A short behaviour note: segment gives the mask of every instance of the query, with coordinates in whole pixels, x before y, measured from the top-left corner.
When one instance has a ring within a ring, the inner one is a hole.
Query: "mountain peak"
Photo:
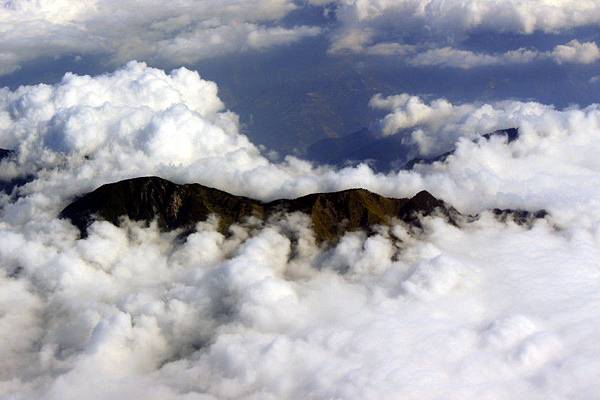
[[[430,215],[437,212],[451,220],[458,212],[426,191],[422,191],[412,198],[397,199],[385,197],[362,188],[356,188],[335,192],[311,194],[294,199],[282,199],[269,202],[264,202],[232,194],[198,184],[179,185],[159,177],[151,176],[130,179],[105,185],[77,199],[61,212],[61,217],[67,218],[80,229],[82,236],[86,235],[87,227],[96,219],[106,220],[118,225],[122,216],[126,216],[133,220],[150,222],[155,219],[162,230],[192,229],[196,223],[206,220],[212,213],[219,217],[221,230],[226,231],[230,225],[251,216],[265,219],[278,213],[303,212],[310,217],[317,241],[335,241],[347,231],[368,230],[374,225],[390,224],[397,219],[418,226],[418,215]]]
[[[335,192],[315,193],[292,199],[282,199],[266,202],[236,195],[198,184],[177,184],[157,176],[147,176],[106,184],[72,202],[61,212],[60,217],[69,219],[80,231],[83,238],[87,235],[87,228],[96,220],[105,220],[119,226],[122,216],[132,220],[150,222],[155,220],[161,230],[168,231],[176,229],[193,230],[198,222],[205,221],[211,214],[219,217],[219,230],[224,234],[233,223],[243,223],[249,216],[263,220],[298,211],[309,216],[317,242],[335,242],[348,231],[370,231],[374,225],[390,225],[401,222],[420,229],[423,216],[435,215],[446,219],[449,223],[457,225],[462,216],[456,209],[424,190],[409,198],[388,198],[360,187]],[[519,224],[528,224],[538,218],[543,218],[548,214],[542,210],[535,213],[522,210],[495,209],[491,212],[500,222],[511,220]],[[465,220],[471,220],[477,216],[465,216]]]

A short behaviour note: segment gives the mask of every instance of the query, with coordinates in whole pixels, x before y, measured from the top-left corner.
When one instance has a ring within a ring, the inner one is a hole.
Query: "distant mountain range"
[[[322,139],[308,147],[305,157],[314,162],[339,166],[361,162],[367,162],[378,171],[384,170],[397,169],[405,164],[410,157],[415,155],[416,151],[413,145],[403,143],[402,135],[382,136],[367,128],[362,129],[346,136]]]
[[[417,157],[417,151],[416,146],[403,142],[403,135],[382,136],[367,128],[363,128],[351,134],[342,137],[322,139],[307,148],[306,158],[317,163],[339,166],[361,162],[367,162],[378,171],[385,171],[401,169],[412,169],[416,164],[443,161],[450,155],[454,153],[454,149],[428,158]],[[505,135],[510,143],[518,138],[519,132],[517,128],[508,128],[481,135],[480,137],[489,139],[493,136]]]
[[[441,161],[445,161],[450,155],[454,154],[455,149],[451,150],[443,153],[432,157],[426,158],[414,158],[407,162],[403,167],[403,169],[412,169],[415,165],[420,164],[431,164],[435,162]],[[510,143],[516,140],[519,136],[519,132],[518,128],[508,128],[481,135],[480,137],[488,140],[495,136],[504,136],[507,138],[507,142]]]

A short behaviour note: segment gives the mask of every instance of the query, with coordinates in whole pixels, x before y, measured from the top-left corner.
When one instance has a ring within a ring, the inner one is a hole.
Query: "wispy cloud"
[[[19,69],[25,63],[46,58],[76,55],[88,55],[103,56],[109,64],[116,65],[135,59],[156,63],[169,67],[193,63],[206,58],[230,53],[261,49],[295,42],[305,37],[318,35],[321,31],[319,27],[303,26],[284,27],[279,24],[280,20],[298,7],[290,0],[237,0],[226,3],[212,0],[163,2],[153,1],[130,1],[94,0],[77,2],[63,1],[38,1],[18,0],[3,3],[0,8],[0,73],[9,73]]]

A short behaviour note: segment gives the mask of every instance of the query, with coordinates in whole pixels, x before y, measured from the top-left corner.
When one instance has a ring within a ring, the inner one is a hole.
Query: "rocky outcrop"
[[[544,218],[550,214],[545,210],[540,210],[533,212],[525,210],[513,209],[500,209],[496,208],[492,210],[492,213],[496,219],[502,222],[512,221],[519,225],[526,225],[530,226],[538,219]]]

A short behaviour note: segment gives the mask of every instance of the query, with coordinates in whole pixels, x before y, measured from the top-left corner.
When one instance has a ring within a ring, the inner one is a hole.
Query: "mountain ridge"
[[[90,224],[97,219],[107,220],[118,226],[121,217],[126,216],[133,220],[150,222],[155,219],[162,230],[191,229],[198,222],[204,221],[213,213],[220,218],[220,231],[226,231],[233,223],[240,222],[249,217],[255,217],[264,220],[279,213],[301,212],[309,215],[317,241],[334,241],[348,231],[368,229],[374,225],[389,225],[396,219],[420,227],[419,215],[439,214],[452,223],[461,213],[424,190],[411,198],[398,199],[385,197],[361,188],[325,193],[315,193],[293,199],[282,199],[266,202],[232,194],[195,183],[179,185],[159,177],[140,177],[103,185],[77,199],[62,210],[59,217],[68,219],[78,228],[84,238]]]
[[[61,211],[60,217],[71,221],[79,230],[82,238],[87,236],[87,228],[96,220],[106,220],[116,225],[120,224],[122,217],[127,217],[132,220],[150,222],[155,220],[162,231],[181,229],[191,232],[197,223],[208,219],[211,214],[219,217],[219,230],[225,234],[231,225],[252,217],[264,220],[277,215],[295,212],[301,212],[309,216],[317,242],[335,242],[348,231],[369,230],[376,225],[390,225],[400,221],[417,228],[421,227],[421,217],[433,215],[440,216],[456,226],[460,220],[474,217],[462,214],[452,206],[423,190],[410,198],[388,198],[361,188],[348,189],[343,191],[310,194],[293,199],[280,199],[266,202],[232,194],[196,183],[178,184],[156,176],[148,176],[129,179],[103,185],[95,190],[76,199]],[[524,224],[533,219],[546,217],[545,211],[531,212],[520,210],[505,210],[495,209],[492,214],[504,221],[512,218],[516,223]]]

